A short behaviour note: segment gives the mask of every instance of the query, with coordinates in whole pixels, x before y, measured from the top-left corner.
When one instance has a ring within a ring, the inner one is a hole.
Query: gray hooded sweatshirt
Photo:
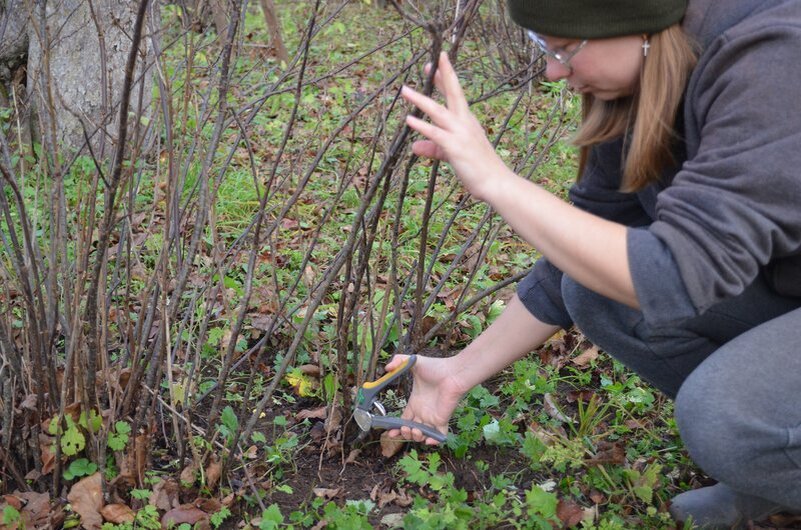
[[[801,296],[801,0],[690,0],[683,25],[702,50],[686,89],[683,111],[676,128],[683,140],[677,148],[677,167],[665,169],[662,181],[632,194],[620,192],[622,139],[592,148],[585,173],[569,194],[575,206],[629,226],[627,237],[630,269],[641,310],[648,324],[658,327],[694,317],[727,297],[737,296],[761,274],[780,295]],[[518,287],[518,295],[529,310],[542,321],[568,327],[572,324],[560,296],[561,272],[542,258]]]

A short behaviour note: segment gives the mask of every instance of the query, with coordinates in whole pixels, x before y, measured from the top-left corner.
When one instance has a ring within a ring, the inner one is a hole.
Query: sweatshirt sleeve
[[[586,169],[580,180],[572,186],[569,192],[570,201],[577,207],[607,219],[630,226],[640,226],[649,224],[651,219],[642,208],[639,198],[635,194],[619,192],[622,140],[616,140],[599,145],[591,150]],[[518,285],[518,296],[527,309],[542,322],[568,328],[572,325],[572,320],[566,310],[561,295],[562,272],[544,258],[539,258],[531,271]]]
[[[797,63],[801,47],[801,28],[796,17],[795,25],[776,19],[763,19],[761,23],[734,28],[716,40],[701,58],[688,87],[686,107],[688,159],[669,186],[657,197],[655,222],[646,229],[628,230],[629,262],[637,295],[646,320],[655,325],[700,313],[724,299],[741,293],[770,261],[801,252],[801,115],[798,105],[801,100],[801,69]]]

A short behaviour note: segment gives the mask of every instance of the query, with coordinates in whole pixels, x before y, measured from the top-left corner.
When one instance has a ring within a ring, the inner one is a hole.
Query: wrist
[[[506,198],[514,194],[518,181],[522,179],[499,160],[499,167],[495,169],[490,173],[495,177],[487,180],[488,182],[483,199],[486,202],[496,210],[499,210],[499,206],[505,202]]]

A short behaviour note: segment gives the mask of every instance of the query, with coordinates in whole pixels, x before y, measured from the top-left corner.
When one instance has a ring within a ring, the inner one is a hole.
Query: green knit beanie
[[[680,21],[685,13],[687,0],[613,0],[609,1],[593,0],[507,0],[511,17],[518,24],[539,34],[556,37],[575,39],[594,39],[639,34],[651,34],[662,30]]]

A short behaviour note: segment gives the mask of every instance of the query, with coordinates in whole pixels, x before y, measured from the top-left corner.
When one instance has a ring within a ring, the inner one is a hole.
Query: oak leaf
[[[99,530],[103,522],[103,518],[99,510],[104,506],[102,487],[102,478],[100,472],[97,472],[80,480],[73,486],[68,494],[67,498],[71,505],[73,510],[80,515],[82,526],[88,530]]]

